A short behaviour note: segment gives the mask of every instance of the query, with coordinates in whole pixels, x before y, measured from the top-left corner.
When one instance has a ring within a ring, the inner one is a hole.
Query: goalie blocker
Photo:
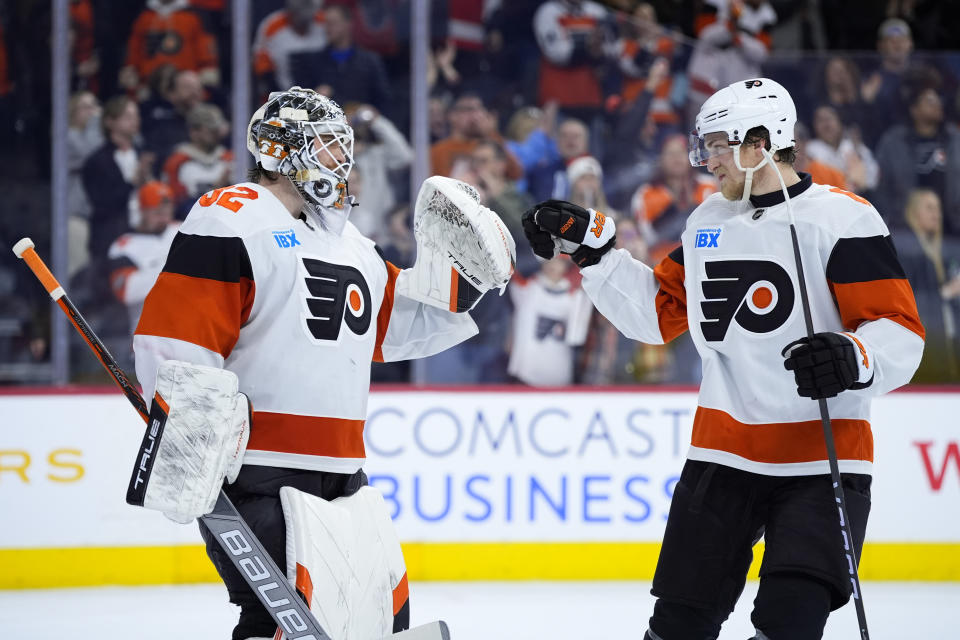
[[[213,510],[224,480],[231,484],[239,474],[250,431],[250,406],[245,395],[238,392],[238,377],[230,371],[168,359],[158,367],[156,389],[147,426],[129,483],[126,500],[129,504],[163,512],[170,519],[180,523],[187,523]]]
[[[417,257],[414,266],[401,272],[397,281],[397,292],[417,301],[454,312],[465,312],[473,308],[485,292],[497,288],[502,295],[513,273],[516,260],[516,245],[506,226],[494,212],[481,204],[479,194],[468,184],[451,178],[433,176],[424,181],[416,201],[414,219],[414,232],[417,243]]]

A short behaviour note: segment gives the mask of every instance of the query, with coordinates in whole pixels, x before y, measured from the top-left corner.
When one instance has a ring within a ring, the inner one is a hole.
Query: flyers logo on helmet
[[[358,336],[364,335],[370,327],[372,315],[370,290],[362,273],[354,267],[325,262],[317,259],[303,257],[302,261],[306,274],[304,280],[307,293],[306,302],[306,313],[300,314],[305,322],[307,333],[313,338],[315,343],[336,343],[340,337],[341,325],[345,324],[349,330]]]
[[[748,332],[759,334],[772,332],[782,326],[790,316],[794,307],[795,298],[793,282],[785,269],[775,262],[762,260],[720,260],[704,262],[706,278],[701,283],[704,300],[700,304],[704,319],[700,324],[704,338],[709,342],[718,342],[724,340],[731,322],[735,323]]]
[[[761,80],[746,80],[745,83],[746,88],[749,89],[756,87],[762,86],[762,83],[763,84]]]

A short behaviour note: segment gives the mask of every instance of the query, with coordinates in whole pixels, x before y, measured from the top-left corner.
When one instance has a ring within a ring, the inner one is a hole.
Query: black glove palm
[[[796,340],[787,345],[782,351],[782,355],[787,357],[783,366],[794,373],[799,395],[813,399],[830,398],[845,390],[853,388],[862,388],[867,385],[858,384],[859,373],[856,350],[850,340],[837,333],[825,332]]]

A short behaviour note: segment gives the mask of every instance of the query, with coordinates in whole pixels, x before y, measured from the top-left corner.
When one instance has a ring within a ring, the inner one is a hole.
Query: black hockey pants
[[[711,640],[718,637],[721,624],[728,618],[741,594],[753,556],[752,547],[763,536],[766,548],[760,570],[760,584],[751,618],[755,627],[772,640],[819,640],[829,613],[847,603],[852,590],[831,479],[828,475],[779,477],[755,474],[712,463],[687,460],[674,493],[651,593],[658,597],[650,623],[651,632],[663,640]],[[844,473],[843,488],[858,558],[862,547],[870,504],[870,476]]]

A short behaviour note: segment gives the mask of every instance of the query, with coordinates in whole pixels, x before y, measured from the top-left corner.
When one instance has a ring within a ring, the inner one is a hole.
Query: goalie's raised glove
[[[536,205],[523,214],[522,221],[524,231],[536,255],[547,260],[553,258],[559,253],[569,254],[572,260],[581,267],[594,266],[615,244],[615,224],[612,218],[599,211],[592,209],[585,209],[569,202],[557,200],[547,200]]]
[[[872,382],[873,372],[871,365],[871,359],[861,341],[846,333],[824,332],[796,340],[785,347],[781,354],[785,356],[784,367],[789,371],[793,371],[799,396],[814,399],[831,398],[848,389],[862,389]]]
[[[514,271],[516,256],[516,244],[506,226],[494,212],[481,204],[478,192],[469,184],[450,178],[434,176],[424,181],[416,201],[414,219],[414,232],[417,243],[417,257],[414,266],[401,272],[396,285],[398,293],[414,300],[454,312],[464,312],[472,309],[487,290],[498,288],[502,294]]]

